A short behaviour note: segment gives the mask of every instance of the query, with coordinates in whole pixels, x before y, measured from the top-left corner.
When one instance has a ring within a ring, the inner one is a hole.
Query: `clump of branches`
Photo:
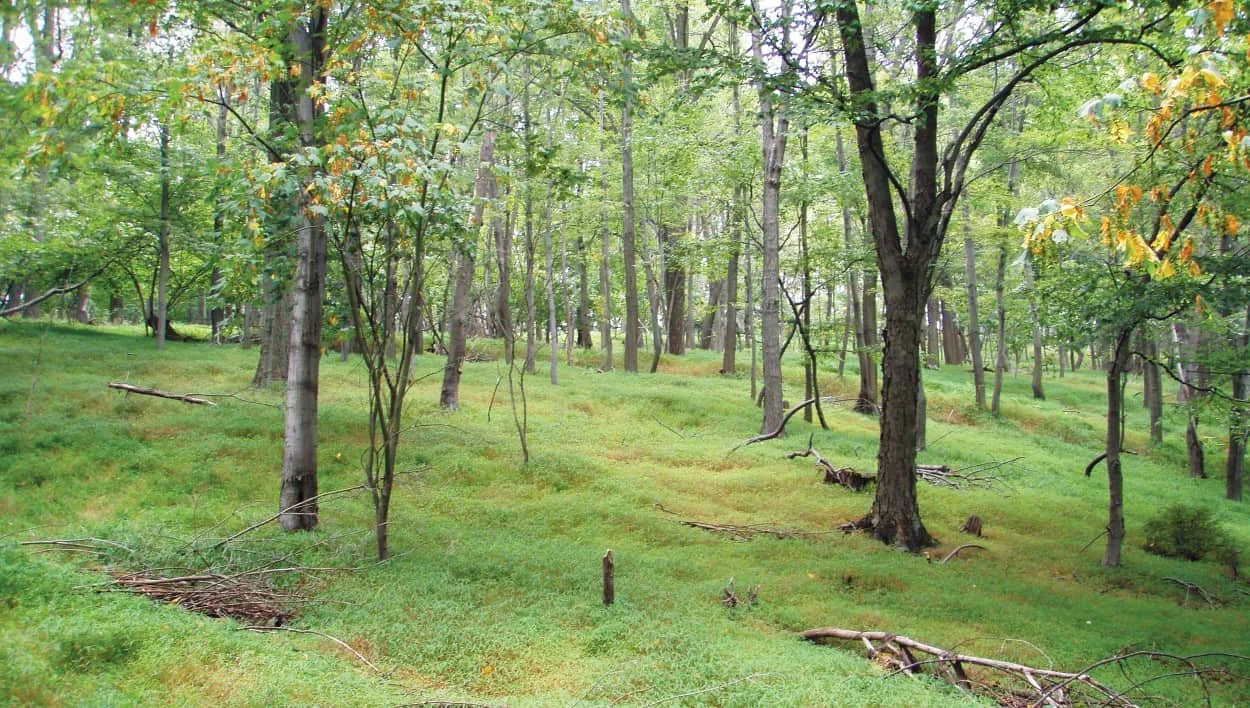
[[[958,469],[952,469],[945,465],[916,465],[917,478],[935,486],[958,490],[978,489],[983,490],[1010,491],[1009,486],[997,471],[1021,459],[1021,456],[1007,460],[983,462]]]
[[[297,595],[275,589],[264,579],[272,572],[263,569],[226,575],[215,573],[163,577],[146,572],[115,574],[113,582],[101,588],[102,591],[120,591],[141,595],[164,604],[174,604],[209,617],[230,618],[249,623],[265,625],[280,625],[295,615],[289,605],[304,600]],[[273,569],[277,572],[288,572],[293,569]]]
[[[886,677],[902,674],[913,676],[928,675],[950,683],[962,691],[987,697],[1004,706],[1031,706],[1057,708],[1092,705],[1128,708],[1152,701],[1146,687],[1167,679],[1188,679],[1198,683],[1206,705],[1213,705],[1209,681],[1224,679],[1246,680],[1244,676],[1233,673],[1226,665],[1231,662],[1250,664],[1250,657],[1218,652],[1179,655],[1161,651],[1129,648],[1074,671],[1057,670],[1047,656],[1048,666],[1037,666],[958,652],[883,631],[863,631],[824,626],[803,632],[800,637],[815,642],[836,639],[863,643],[869,658],[892,670]],[[1121,678],[1114,687],[1109,680],[1093,677],[1093,671],[1117,669]]]

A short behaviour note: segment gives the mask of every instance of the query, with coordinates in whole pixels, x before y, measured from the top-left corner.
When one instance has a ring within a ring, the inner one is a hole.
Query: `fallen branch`
[[[257,632],[261,632],[284,631],[296,633],[316,635],[331,640],[351,653],[363,663],[376,673],[381,673],[381,671],[361,653],[343,641],[331,635],[318,631],[281,626],[247,626],[240,628],[243,630]]]
[[[1030,705],[1072,705],[1072,697],[1063,692],[1066,687],[1077,686],[1091,690],[1099,695],[1103,705],[1127,707],[1133,705],[1125,696],[1089,676],[1087,670],[1077,673],[1029,666],[1013,662],[957,653],[905,637],[882,631],[861,631],[832,627],[823,627],[805,631],[799,635],[804,639],[815,642],[825,639],[837,639],[860,642],[866,645],[870,658],[885,662],[897,672],[913,674],[927,665],[937,665],[936,676],[963,688],[972,688],[974,683],[964,666],[976,666],[1009,674],[1021,683],[1021,688],[1015,692],[1026,698]],[[933,659],[917,660],[913,652],[927,655]]]
[[[331,496],[359,490],[367,486],[362,484],[351,487],[334,490],[322,493],[310,498],[302,500],[284,509],[273,515],[253,524],[238,532],[216,543],[212,548],[219,548],[236,539],[252,531],[276,520],[284,514],[295,512],[297,508],[302,507],[318,500]]]
[[[771,432],[755,436],[741,443],[730,450],[730,454],[744,447],[757,443],[762,442],[780,437],[784,432],[785,427],[788,422],[796,413],[810,405],[816,402],[816,398],[810,398],[795,406],[788,411],[776,429]]]
[[[813,457],[817,467],[824,472],[823,481],[828,484],[837,484],[853,491],[858,491],[866,486],[875,482],[875,478],[859,474],[853,469],[849,467],[838,468],[827,460],[816,450],[812,446],[813,436],[809,436],[807,449],[803,451],[795,451],[786,455],[787,460],[799,457]]]
[[[995,470],[1022,459],[1020,456],[1006,460],[981,463],[958,469],[952,469],[945,465],[929,465],[917,464],[916,469],[917,478],[935,486],[957,490],[974,489],[993,489],[1005,485],[999,475],[989,474]]]
[[[1163,580],[1172,582],[1180,586],[1185,589],[1185,598],[1181,605],[1188,603],[1191,592],[1196,592],[1206,601],[1209,607],[1214,607],[1218,604],[1207,591],[1197,584],[1174,577],[1164,577]]]
[[[788,529],[772,524],[752,524],[746,525],[722,524],[682,518],[677,520],[683,525],[715,533],[725,534],[733,540],[742,541],[750,540],[761,535],[771,536],[780,539],[795,539],[826,534],[831,532]],[[676,515],[676,512],[667,509],[662,504],[656,503],[653,507],[665,513]]]
[[[121,390],[132,393],[182,401],[191,404],[214,406],[218,404],[208,400],[189,395],[171,393],[149,388],[141,387],[119,382],[111,382],[107,384],[109,388]]]
[[[745,682],[750,682],[756,679],[768,676],[771,674],[763,673],[756,673],[745,677],[713,686],[689,692],[666,697],[661,699],[644,705],[643,708],[649,708],[669,702],[717,691],[730,686]]]
[[[987,550],[986,547],[976,544],[964,544],[957,547],[948,553],[940,562],[943,564],[955,557],[960,551],[972,548],[972,549]]]

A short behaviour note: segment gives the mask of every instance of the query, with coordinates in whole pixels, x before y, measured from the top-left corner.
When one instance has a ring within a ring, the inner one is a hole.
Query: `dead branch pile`
[[[794,451],[787,454],[787,459],[794,459],[800,457],[813,457],[817,468],[823,472],[823,482],[827,484],[836,484],[856,492],[877,480],[873,477],[859,474],[850,467],[836,467],[826,459],[812,446],[813,436],[809,436],[807,449],[802,451]]]
[[[145,596],[157,602],[178,605],[188,610],[212,617],[237,619],[252,624],[279,625],[294,616],[288,605],[301,599],[291,594],[278,592],[264,583],[260,571],[251,571],[231,575],[205,574],[170,577],[154,577],[141,573],[115,573],[113,582],[103,587],[104,591],[121,591]]]
[[[901,674],[916,676],[928,673],[965,691],[988,697],[1003,706],[1066,708],[1081,705],[1130,707],[1137,705],[1132,695],[1147,685],[1166,678],[1193,678],[1200,683],[1202,693],[1211,705],[1207,678],[1239,678],[1223,666],[1205,663],[1214,660],[1250,661],[1250,657],[1211,652],[1186,656],[1146,650],[1123,650],[1116,655],[1098,660],[1077,671],[1066,671],[959,653],[883,631],[862,631],[824,626],[800,633],[802,638],[814,642],[837,639],[863,643],[869,658],[891,670],[890,676]],[[1124,678],[1135,681],[1128,688],[1116,689],[1089,675],[1097,668],[1117,666]],[[1142,679],[1130,679],[1126,665],[1134,660],[1147,660],[1152,674]]]
[[[825,534],[830,532],[815,531],[784,528],[772,523],[749,524],[745,525],[715,523],[683,518],[678,520],[682,525],[728,536],[731,540],[740,541],[746,541],[762,535],[782,539],[796,539]],[[665,513],[676,515],[676,513],[666,508],[661,504],[657,503],[653,507]]]
[[[952,469],[945,465],[916,465],[917,478],[935,486],[958,490],[974,489],[1006,491],[1006,483],[995,471],[1023,458],[1018,457],[1003,461],[993,461],[982,463],[959,469]]]

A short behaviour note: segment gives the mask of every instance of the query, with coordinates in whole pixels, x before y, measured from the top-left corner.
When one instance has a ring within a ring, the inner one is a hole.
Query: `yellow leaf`
[[[1230,236],[1236,236],[1240,225],[1238,219],[1232,214],[1227,214],[1225,218],[1225,227],[1226,233]]]
[[[489,664],[482,667],[481,672],[482,676],[488,676],[492,674],[494,670],[494,666]]]
[[[1158,75],[1152,72],[1146,72],[1141,78],[1141,84],[1143,88],[1155,94],[1159,93],[1161,87]]]
[[[1170,259],[1165,258],[1161,262],[1155,274],[1157,278],[1162,279],[1170,277],[1175,274],[1175,270]]]
[[[1200,69],[1199,74],[1210,87],[1219,88],[1226,86],[1227,84],[1215,70],[1207,67]]]

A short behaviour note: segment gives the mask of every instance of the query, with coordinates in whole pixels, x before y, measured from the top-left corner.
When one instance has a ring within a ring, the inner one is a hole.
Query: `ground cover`
[[[1141,552],[1142,524],[1156,511],[1176,501],[1211,508],[1242,548],[1250,548],[1250,513],[1222,497],[1222,479],[1192,480],[1185,473],[1180,417],[1167,422],[1167,443],[1149,450],[1139,398],[1130,398],[1126,492],[1129,544],[1123,568],[1100,569],[1097,536],[1105,522],[1105,477],[1080,474],[1101,445],[1102,375],[1088,370],[1047,380],[1047,401],[1031,400],[1027,374],[1007,378],[1001,419],[973,410],[970,373],[958,366],[927,372],[930,442],[919,461],[955,467],[1020,458],[1002,469],[1007,489],[955,491],[921,485],[919,502],[929,529],[941,542],[927,561],[836,530],[868,509],[871,496],[824,484],[810,460],[784,458],[811,443],[835,464],[873,471],[876,421],[830,404],[828,432],[793,419],[786,438],[729,451],[759,431],[745,373],[721,378],[718,354],[699,352],[665,360],[656,376],[597,371],[592,353],[562,369],[559,387],[539,375],[525,378],[532,462],[523,466],[494,342],[474,344],[486,360],[465,364],[460,412],[437,408],[438,376],[422,379],[411,396],[391,528],[393,560],[373,565],[368,498],[356,492],[325,502],[318,531],[291,536],[266,526],[214,551],[203,541],[223,538],[275,512],[282,428],[281,392],[249,390],[255,351],[173,342],[160,354],[135,330],[0,321],[0,695],[18,704],[175,703],[377,705],[440,700],[499,705],[644,705],[661,701],[715,705],[950,705],[974,700],[942,682],[885,676],[854,644],[819,646],[798,640],[797,632],[821,625],[884,630],[970,653],[1075,670],[1130,646],[1184,654],[1209,651],[1249,654],[1246,583],[1229,580],[1220,564],[1160,558]],[[124,593],[97,592],[105,567],[196,566],[198,553],[241,564],[291,556],[301,566],[354,569],[307,573],[297,589],[306,599],[288,626],[336,636],[369,660],[380,674],[323,635],[240,632],[241,625]],[[320,459],[323,491],[360,484],[365,394],[359,362],[323,361]],[[679,519],[817,531],[804,538],[739,540],[679,524]],[[238,394],[206,407],[120,393],[104,386],[111,380],[183,392]],[[105,538],[126,546],[102,556],[20,544],[34,539]],[[1200,702],[1204,695],[1193,677],[1151,683],[1148,692],[1167,705]],[[982,516],[986,538],[948,563],[933,562],[970,538],[957,531],[969,514]],[[617,603],[600,604],[599,563],[607,547],[617,558]],[[1250,702],[1250,684],[1217,680],[1211,686],[1216,703]],[[837,400],[852,395],[856,384],[822,371],[823,392]],[[730,577],[741,595],[759,584],[757,602],[730,608],[721,603]],[[1216,601],[1210,604],[1167,578],[1201,585]],[[443,360],[425,355],[417,375],[439,370]],[[1129,668],[1138,679],[1151,675],[1148,661]],[[786,381],[802,381],[796,360]]]

